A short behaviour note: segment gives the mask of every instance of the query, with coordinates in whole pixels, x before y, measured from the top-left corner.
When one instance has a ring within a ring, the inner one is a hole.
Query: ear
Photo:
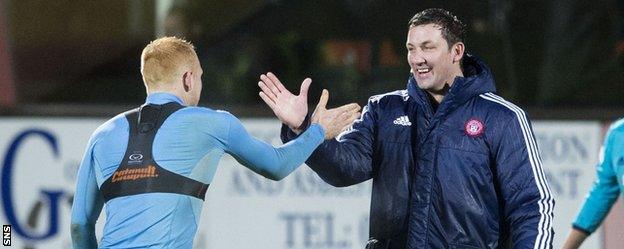
[[[453,58],[453,63],[460,62],[463,57],[465,50],[465,46],[463,42],[456,42],[452,47],[451,51]]]
[[[190,71],[186,71],[183,75],[183,88],[185,92],[190,92],[193,88],[193,73]]]

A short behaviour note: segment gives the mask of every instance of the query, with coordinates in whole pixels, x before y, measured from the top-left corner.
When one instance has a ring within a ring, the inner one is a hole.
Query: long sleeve
[[[92,155],[93,146],[92,142],[90,142],[84,155],[81,164],[79,168],[75,193],[72,206],[71,219],[71,236],[74,249],[84,249],[97,248],[97,240],[95,234],[95,224],[103,206],[104,201],[97,185]]]
[[[229,126],[225,151],[232,155],[237,161],[253,171],[267,178],[274,180],[280,180],[285,177],[300,166],[307,159],[317,146],[323,142],[324,138],[324,129],[318,124],[314,124],[298,138],[277,148],[270,145],[249,135],[238,119],[228,113],[229,117]]]
[[[554,234],[553,221],[554,199],[551,194],[544,174],[537,146],[531,126],[523,111],[519,109],[515,111],[516,116],[509,119],[499,135],[500,140],[496,148],[495,160],[496,164],[497,185],[503,198],[503,213],[505,222],[503,235],[508,237],[514,248],[551,248]]]
[[[588,234],[593,233],[599,226],[620,194],[620,190],[617,179],[617,176],[614,170],[612,162],[613,147],[616,143],[616,134],[611,130],[607,135],[601,150],[600,162],[597,167],[597,178],[578,215],[572,226]]]
[[[325,182],[337,187],[347,186],[359,183],[372,178],[373,174],[372,162],[374,127],[375,120],[373,112],[373,101],[369,99],[369,103],[363,109],[361,118],[355,121],[352,128],[344,132],[335,139],[327,140],[317,148],[306,162]],[[281,135],[282,141],[287,142],[297,137],[287,126],[283,125]]]

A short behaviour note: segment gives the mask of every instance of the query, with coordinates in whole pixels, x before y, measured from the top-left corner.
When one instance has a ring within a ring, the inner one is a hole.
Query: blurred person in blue
[[[228,112],[197,107],[202,87],[202,69],[192,43],[173,37],[165,37],[153,41],[144,48],[141,57],[141,71],[147,92],[146,102],[140,107],[118,115],[100,126],[91,137],[79,169],[75,195],[72,209],[71,232],[74,249],[98,247],[94,226],[103,206],[106,205],[106,220],[99,248],[191,248],[206,191],[214,176],[219,161],[224,153],[228,153],[244,166],[261,175],[272,180],[280,180],[299,167],[320,143],[335,136],[359,116],[359,105],[351,104],[327,110],[328,92],[324,90],[312,120],[312,125],[297,139],[276,148],[249,135],[238,119]]]
[[[617,199],[624,191],[624,118],[613,124],[609,129],[600,152],[599,161],[597,168],[597,178],[578,214],[572,225],[572,229],[569,234],[564,245],[563,249],[578,249],[588,236],[595,232],[609,212]]]
[[[494,80],[489,68],[483,61],[466,53],[463,41],[464,25],[456,16],[443,9],[428,9],[418,13],[409,21],[406,45],[408,63],[411,69],[406,89],[373,96],[363,109],[361,117],[347,130],[334,139],[323,142],[306,162],[325,182],[337,187],[350,186],[373,178],[370,214],[370,237],[366,248],[400,249],[443,248],[551,248],[554,234],[553,227],[554,201],[545,178],[538,150],[529,120],[522,109],[496,95]],[[283,123],[281,140],[288,142],[301,135],[309,123],[305,98],[288,93],[275,75],[269,73],[260,77],[261,96]],[[294,103],[289,106],[280,103]]]

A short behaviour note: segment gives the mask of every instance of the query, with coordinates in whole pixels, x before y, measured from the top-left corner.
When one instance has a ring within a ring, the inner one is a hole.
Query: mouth
[[[430,75],[431,69],[430,67],[424,67],[422,68],[416,68],[416,73],[418,77],[424,77],[428,76],[429,73]]]
[[[417,72],[420,73],[426,73],[430,71],[432,69],[428,68],[420,68],[422,69],[417,69]]]

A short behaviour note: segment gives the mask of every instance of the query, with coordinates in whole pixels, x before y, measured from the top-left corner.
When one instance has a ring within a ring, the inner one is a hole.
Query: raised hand
[[[325,139],[331,139],[335,137],[352,124],[354,120],[360,116],[359,109],[360,111],[360,106],[356,102],[331,109],[325,109],[329,98],[329,92],[324,89],[314,112],[311,118],[311,123],[319,123],[325,130]]]
[[[312,81],[309,77],[302,82],[299,95],[295,95],[288,91],[280,81],[273,73],[270,72],[265,75],[261,75],[258,84],[262,91],[259,94],[263,100],[272,110],[278,119],[283,123],[287,125],[293,130],[297,130],[304,121],[308,111],[307,98],[308,90]]]

